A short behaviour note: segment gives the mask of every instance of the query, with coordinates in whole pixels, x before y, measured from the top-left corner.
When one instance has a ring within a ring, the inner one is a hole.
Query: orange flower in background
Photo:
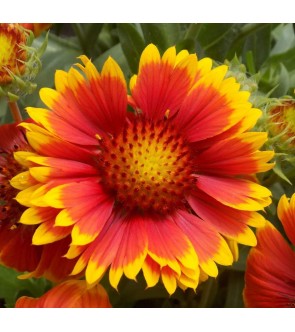
[[[104,288],[99,284],[91,288],[88,288],[87,283],[83,280],[70,280],[62,283],[56,286],[43,295],[39,298],[33,298],[24,296],[18,299],[16,303],[16,308],[110,308],[111,306],[108,296]]]
[[[278,105],[272,106],[269,110],[269,130],[273,136],[277,136],[277,140],[276,142],[279,146],[285,150],[290,151],[295,151],[295,139],[294,141],[295,134],[295,99],[281,99]]]
[[[122,71],[114,60],[109,57],[100,74],[86,56],[79,57],[83,64],[76,64],[80,70],[57,71],[55,78],[56,89],[43,88],[40,92],[41,100],[51,109],[27,108],[28,113],[35,123],[22,125],[27,129],[27,138],[35,153],[17,152],[14,157],[23,165],[28,165],[30,170],[12,181],[13,186],[20,177],[30,175],[34,181],[24,181],[16,198],[19,203],[28,207],[20,219],[21,223],[39,225],[33,237],[33,245],[44,245],[71,236],[71,245],[66,257],[78,259],[72,274],[85,273],[87,283],[92,285],[98,282],[109,269],[110,284],[116,289],[123,274],[133,280],[142,269],[148,287],[154,286],[161,279],[170,295],[178,287],[195,289],[206,276],[216,277],[218,273],[217,264],[232,265],[233,257],[226,240],[256,246],[256,238],[249,226],[261,227],[265,221],[258,211],[270,204],[270,190],[251,180],[253,174],[271,169],[273,165],[266,163],[273,157],[273,151],[258,151],[267,138],[266,133],[249,132],[261,114],[260,110],[252,108],[247,91],[239,91],[239,85],[234,78],[224,78],[228,68],[223,65],[212,69],[212,59],[197,60],[196,55],[183,51],[177,54],[175,47],[171,47],[161,57],[155,45],[148,45],[141,56],[138,75],[132,77],[130,83],[131,95],[127,97],[127,87]],[[128,103],[133,112],[127,111]]]
[[[15,269],[21,272],[30,272],[29,274],[23,275],[20,278],[44,276],[52,281],[57,282],[67,278],[74,266],[75,262],[62,257],[68,250],[69,242],[69,237],[55,243],[44,246],[32,246],[32,238],[36,229],[36,225],[23,225],[18,222],[25,207],[19,204],[14,198],[19,191],[11,186],[11,179],[16,176],[18,186],[22,186],[22,182],[31,179],[32,183],[35,183],[28,173],[26,167],[20,165],[13,157],[13,153],[19,150],[26,150],[26,153],[32,153],[32,149],[29,146],[24,136],[23,129],[15,124],[8,124],[0,126],[0,263],[4,265]],[[18,176],[19,172],[23,175]],[[49,214],[46,218],[50,218]]]
[[[12,79],[10,72],[16,75],[22,75],[25,70],[25,62],[27,57],[27,53],[24,47],[26,45],[27,35],[22,27],[18,24],[11,24],[1,23],[0,28],[0,85],[4,85],[10,83]]]
[[[245,278],[244,301],[246,307],[271,307],[275,308],[282,307],[295,307],[295,253],[287,242],[277,229],[269,222],[264,227],[258,230],[257,234],[258,246],[251,249],[248,257]],[[295,193],[290,200],[284,195],[281,198],[278,205],[278,216],[291,243],[295,246]]]
[[[23,130],[15,124],[7,124],[0,127],[0,262],[5,265],[16,269],[20,271],[31,271],[35,269],[41,256],[41,247],[32,246],[32,237],[35,231],[35,227],[18,224],[18,221],[25,207],[20,205],[14,198],[18,191],[10,185],[10,180],[17,174],[23,171],[23,167],[18,164],[13,157],[13,153],[19,149],[23,150],[29,148],[24,136]]]
[[[19,24],[21,25],[26,29],[31,30],[34,34],[35,37],[37,37],[44,31],[48,29],[49,29],[52,24],[53,23],[23,23]]]

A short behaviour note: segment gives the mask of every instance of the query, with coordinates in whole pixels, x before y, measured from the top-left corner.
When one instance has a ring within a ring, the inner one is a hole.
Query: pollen
[[[185,194],[192,189],[193,183],[191,153],[190,149],[184,138],[176,131],[171,123],[168,119],[154,123],[140,117],[131,123],[126,125],[120,134],[114,137],[100,141],[101,155],[99,162],[102,175],[102,180],[105,188],[114,195],[118,204],[127,210],[149,211],[162,214],[166,214],[185,205]]]

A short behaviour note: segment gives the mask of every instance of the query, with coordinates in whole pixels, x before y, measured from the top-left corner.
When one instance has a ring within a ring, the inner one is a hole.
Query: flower
[[[19,203],[28,207],[19,221],[25,224],[40,223],[33,237],[33,243],[39,245],[54,242],[70,234],[72,239],[67,258],[79,257],[72,274],[85,273],[87,282],[91,285],[99,281],[109,268],[109,283],[116,289],[123,274],[133,280],[142,269],[148,288],[156,285],[160,278],[170,295],[179,287],[196,289],[200,280],[204,280],[209,276],[216,277],[218,273],[217,264],[232,265],[233,257],[225,238],[249,245],[256,245],[256,238],[249,226],[257,227],[264,224],[264,219],[257,211],[270,204],[270,191],[254,181],[252,174],[269,170],[273,165],[266,163],[274,156],[272,151],[257,151],[267,139],[266,133],[249,132],[262,112],[248,102],[249,92],[241,91],[234,78],[223,79],[228,67],[223,65],[211,70],[213,60],[206,58],[198,61],[196,55],[183,51],[177,54],[175,47],[169,48],[161,57],[157,48],[151,44],[145,48],[141,56],[138,75],[133,76],[130,81],[131,95],[127,97],[127,87],[122,71],[112,57],[106,61],[100,74],[86,56],[79,57],[82,63],[67,71],[57,71],[55,78],[56,89],[43,88],[40,92],[41,99],[49,109],[27,107],[28,114],[38,124],[24,124],[29,142],[36,152],[32,154],[20,151],[15,155],[21,164],[30,164],[29,172],[36,182],[20,192],[16,198]],[[50,220],[41,216],[48,214],[56,216]]]
[[[92,288],[88,288],[87,283],[83,280],[69,280],[71,281],[66,281],[56,286],[51,289],[46,293],[39,298],[33,298],[24,296],[18,299],[15,306],[17,308],[110,308],[111,306],[108,296],[105,290],[102,286],[98,284]]]
[[[17,174],[23,172],[23,167],[19,165],[13,157],[13,152],[19,149],[26,150],[28,146],[22,129],[14,124],[7,124],[0,127],[0,204],[0,259],[1,263],[7,266],[12,267],[20,271],[31,271],[35,269],[41,256],[41,248],[31,245],[33,235],[35,227],[18,224],[18,221],[25,208],[18,203],[14,198],[18,191],[10,185],[10,180]]]
[[[26,29],[20,24],[16,23],[0,23],[0,42],[1,46],[0,51],[0,97],[3,96],[7,97],[11,101],[16,101],[21,96],[27,94],[32,93],[36,87],[36,84],[32,82],[38,73],[41,67],[41,63],[40,58],[46,49],[47,43],[47,36],[38,49],[31,46],[34,39],[33,32]]]
[[[55,243],[42,246],[32,246],[32,238],[36,229],[36,225],[28,225],[20,224],[19,220],[25,207],[19,204],[14,198],[19,191],[10,185],[13,177],[14,179],[14,185],[22,189],[25,182],[34,183],[34,179],[29,174],[26,167],[20,165],[13,157],[13,153],[19,150],[24,150],[29,154],[33,152],[28,144],[23,133],[23,129],[15,124],[7,124],[0,127],[0,213],[0,262],[8,267],[13,268],[21,272],[29,272],[28,274],[22,275],[19,278],[35,277],[39,277],[43,276],[55,282],[57,282],[67,278],[73,267],[75,262],[62,257],[68,250],[69,241],[69,237]],[[47,215],[48,219],[51,216]]]
[[[27,57],[27,53],[24,48],[27,39],[27,35],[23,29],[17,24],[8,24],[2,23],[0,26],[0,42],[1,46],[0,51],[0,86],[11,83],[12,79],[10,72],[16,75],[22,75],[25,70],[25,62]]]
[[[270,106],[268,112],[268,128],[271,134],[274,138],[275,144],[280,147],[283,151],[290,152],[295,152],[295,139],[294,141],[295,133],[295,99],[280,99],[275,104]]]
[[[295,253],[281,234],[270,222],[266,222],[266,226],[258,230],[257,234],[258,246],[251,249],[247,261],[245,277],[245,286],[243,294],[246,307],[295,307]],[[280,199],[278,205],[278,216],[291,243],[295,246],[295,193],[290,200],[284,194]]]

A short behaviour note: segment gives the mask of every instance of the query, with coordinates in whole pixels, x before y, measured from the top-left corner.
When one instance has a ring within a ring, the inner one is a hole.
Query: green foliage
[[[50,284],[47,280],[43,278],[37,279],[32,278],[23,280],[16,278],[21,274],[13,270],[0,265],[0,307],[14,307],[15,301],[21,296],[39,297],[50,288]]]

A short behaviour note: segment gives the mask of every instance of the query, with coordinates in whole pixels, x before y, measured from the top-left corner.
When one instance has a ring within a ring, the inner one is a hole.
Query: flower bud
[[[32,93],[36,87],[36,84],[32,82],[42,67],[40,59],[46,48],[47,44],[47,36],[39,49],[37,49],[31,46],[34,38],[33,32],[27,30],[19,24],[11,24],[2,23],[0,26],[0,42],[1,46],[0,51],[0,96],[6,96],[11,101],[16,101],[21,96]]]

